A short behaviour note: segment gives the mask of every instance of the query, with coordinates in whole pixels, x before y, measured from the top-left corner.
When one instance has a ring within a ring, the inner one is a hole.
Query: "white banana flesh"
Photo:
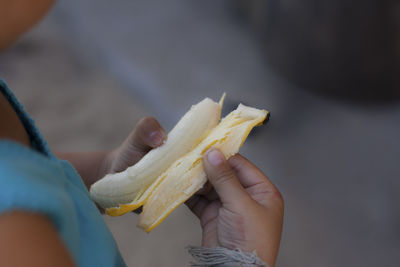
[[[207,98],[195,105],[187,112],[170,132],[166,141],[163,145],[148,152],[139,162],[122,172],[107,175],[103,178],[91,186],[90,190],[90,194],[93,200],[99,204],[102,208],[114,210],[120,215],[135,209],[141,206],[140,197],[169,166],[175,161],[193,149],[219,122],[224,97],[217,103]]]

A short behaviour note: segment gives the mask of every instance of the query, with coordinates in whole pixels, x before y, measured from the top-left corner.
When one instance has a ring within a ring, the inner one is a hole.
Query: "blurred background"
[[[267,109],[271,112],[270,122],[252,133],[240,151],[266,172],[284,195],[286,208],[283,237],[277,267],[304,266],[398,266],[400,261],[400,103],[400,2],[395,0],[353,1],[303,0],[233,1],[153,0],[147,1],[59,0],[45,19],[15,45],[0,56],[0,73],[33,117],[54,151],[76,151],[110,149],[120,144],[142,116],[155,116],[168,131],[192,105],[207,96],[217,100],[224,91],[228,93],[225,114],[240,103]],[[137,216],[133,214],[115,218],[104,217],[115,237],[128,266],[188,266],[191,259],[183,247],[200,244],[200,227],[196,218],[182,205],[149,235],[136,228]]]

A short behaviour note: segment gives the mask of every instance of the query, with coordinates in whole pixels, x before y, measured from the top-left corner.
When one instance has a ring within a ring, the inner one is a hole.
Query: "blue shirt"
[[[114,239],[96,206],[90,198],[87,190],[80,176],[69,162],[57,159],[50,151],[46,143],[28,115],[4,82],[0,78],[0,89],[18,115],[26,130],[30,139],[31,149],[16,142],[0,139],[0,213],[14,210],[18,210],[41,213],[49,218],[56,228],[62,240],[78,266],[125,266]]]

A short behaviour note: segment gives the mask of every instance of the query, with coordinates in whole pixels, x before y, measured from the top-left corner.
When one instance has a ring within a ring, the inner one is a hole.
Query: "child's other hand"
[[[57,152],[56,154],[58,158],[69,161],[76,169],[82,178],[87,188],[89,189],[91,185],[109,173],[113,173],[122,171],[138,162],[147,152],[153,148],[160,146],[164,142],[167,137],[167,135],[156,119],[149,117],[145,117],[139,121],[135,128],[122,144],[117,148],[111,151],[79,152]]]
[[[106,164],[107,168],[104,168],[104,172],[100,178],[102,178],[105,174],[118,172],[122,171],[138,162],[148,151],[163,144],[167,137],[166,133],[157,120],[152,117],[145,117],[140,120],[135,127],[135,128],[121,145],[116,149],[109,153]]]
[[[217,150],[211,149],[204,154],[204,167],[210,182],[214,189],[209,186],[209,192],[202,191],[186,202],[189,208],[199,217],[202,229],[202,245],[206,247],[220,246],[230,249],[238,248],[248,252],[256,251],[259,257],[270,265],[274,266],[278,252],[281,236],[283,217],[283,198],[277,189],[265,175],[255,166],[242,156],[236,155],[226,161],[222,153]]]

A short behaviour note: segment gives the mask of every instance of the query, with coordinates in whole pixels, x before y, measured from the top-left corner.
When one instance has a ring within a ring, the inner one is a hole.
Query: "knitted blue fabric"
[[[0,139],[0,213],[14,210],[18,210],[41,213],[49,218],[56,228],[61,238],[78,266],[126,266],[118,250],[117,245],[94,203],[90,198],[87,190],[81,178],[69,162],[57,159],[50,151],[47,145],[34,124],[5,83],[0,78],[0,90],[5,96],[16,112],[28,133],[31,144],[31,149],[16,142]]]

